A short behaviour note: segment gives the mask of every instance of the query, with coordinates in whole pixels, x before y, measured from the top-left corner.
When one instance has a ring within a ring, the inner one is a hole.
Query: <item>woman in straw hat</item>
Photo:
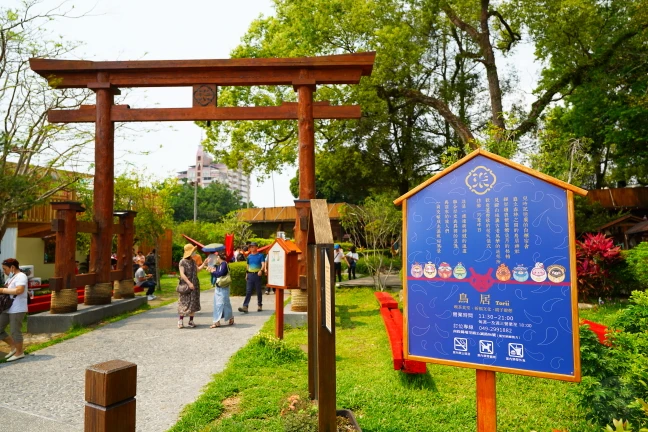
[[[200,301],[200,286],[197,274],[200,269],[191,257],[195,253],[196,247],[190,244],[185,244],[183,258],[179,264],[180,279],[179,286],[185,285],[190,289],[183,293],[179,293],[178,310],[179,317],[178,324],[178,328],[184,328],[183,322],[184,316],[189,316],[189,320],[188,327],[195,328],[194,319],[194,314],[201,310]]]

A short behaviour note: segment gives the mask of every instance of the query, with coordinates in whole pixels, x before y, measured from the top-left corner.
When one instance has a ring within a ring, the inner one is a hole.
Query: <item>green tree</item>
[[[337,104],[360,103],[364,109],[361,122],[320,121],[316,130],[319,154],[351,146],[365,150],[363,162],[372,168],[383,167],[385,183],[402,193],[442,167],[443,163],[480,145],[509,158],[517,152],[519,139],[536,129],[545,110],[558,100],[572,94],[611,65],[624,63],[616,54],[638,44],[648,25],[648,13],[641,0],[614,0],[603,2],[588,0],[497,1],[437,0],[276,0],[276,17],[258,19],[251,26],[241,45],[232,53],[234,57],[302,56],[377,50],[374,73],[358,86],[320,86],[316,98]],[[256,168],[266,173],[296,160],[296,133],[292,122],[244,122],[207,125],[209,144],[232,166],[243,160],[245,170]],[[524,36],[536,47],[536,59],[544,65],[529,109],[515,102],[506,107],[504,101],[516,98],[512,78],[502,72],[502,59],[512,53]],[[259,89],[223,89],[220,105],[273,105],[296,98],[291,88],[272,87]],[[320,171],[320,179],[329,182],[327,175]]]
[[[164,234],[165,230],[173,227],[173,210],[171,206],[171,198],[176,194],[179,187],[175,179],[168,179],[161,181],[149,181],[150,176],[140,170],[123,173],[115,177],[114,200],[114,210],[131,210],[137,212],[134,223],[135,227],[135,242],[144,241],[150,244],[156,244],[158,237]],[[93,193],[91,183],[84,179],[75,184],[75,189],[81,203],[86,211],[77,217],[80,220],[89,222],[93,220]],[[77,236],[77,249],[87,254],[90,246],[90,234],[80,233]]]
[[[144,241],[155,245],[159,236],[163,235],[166,229],[171,228],[173,219],[172,197],[177,193],[179,187],[175,179],[149,182],[145,179],[150,177],[140,170],[122,174],[115,178],[115,193],[114,206],[115,210],[129,210],[138,211],[135,220],[135,231],[136,241]]]
[[[73,126],[53,125],[48,123],[46,114],[49,109],[74,108],[84,103],[88,96],[88,91],[80,91],[71,89],[55,90],[50,89],[47,82],[31,73],[29,66],[29,57],[59,58],[71,52],[76,46],[60,40],[54,41],[49,40],[43,26],[52,19],[69,16],[69,12],[59,7],[41,14],[34,11],[38,1],[23,1],[17,9],[0,7],[0,117],[2,121],[0,125],[0,240],[3,237],[12,214],[44,202],[59,191],[68,187],[81,177],[77,174],[60,169],[70,164],[92,137],[85,129],[79,129]]]
[[[537,160],[551,161],[554,166],[563,165],[563,174],[565,151],[574,143],[578,143],[580,148],[576,158],[584,175],[574,179],[576,184],[586,187],[599,188],[606,186],[615,186],[618,181],[648,185],[648,78],[648,51],[645,47],[648,42],[648,33],[644,31],[631,39],[611,53],[610,61],[588,77],[587,81],[564,98],[564,106],[555,107],[548,115],[541,137]]]
[[[257,20],[251,26],[241,45],[232,53],[232,57],[289,57],[377,50],[378,55],[373,75],[356,86],[319,86],[315,99],[328,100],[333,104],[361,104],[364,117],[359,121],[318,121],[316,129],[318,175],[323,183],[329,187],[325,195],[347,193],[351,184],[339,176],[345,171],[347,179],[361,175],[363,190],[396,191],[403,193],[441,167],[441,156],[447,148],[462,145],[459,136],[446,120],[428,107],[390,89],[405,87],[426,91],[431,87],[442,89],[439,98],[449,105],[457,107],[458,117],[468,124],[483,122],[484,111],[478,103],[480,89],[476,72],[454,47],[454,39],[463,42],[465,38],[451,31],[439,18],[439,8],[421,9],[415,2],[394,0],[366,1],[338,0],[294,1],[276,1],[276,16]],[[296,122],[265,121],[261,122],[200,123],[207,131],[207,147],[231,167],[242,161],[244,170],[256,169],[264,174],[296,161]],[[282,102],[295,100],[294,89],[284,87],[242,88],[222,88],[218,104],[225,106],[248,105],[276,105]],[[338,169],[322,169],[323,159],[330,160],[329,165]],[[375,171],[373,179],[364,175],[364,171]],[[362,163],[362,169],[357,169],[348,163]]]
[[[386,287],[386,278],[390,274],[392,265],[391,260],[387,260],[381,249],[390,248],[394,242],[400,242],[402,222],[401,210],[393,204],[393,197],[388,195],[378,195],[366,199],[362,205],[345,205],[340,208],[340,223],[352,237],[352,241],[359,246],[364,243],[368,248],[361,253],[374,281],[374,285],[382,290]]]
[[[373,193],[395,193],[395,188],[388,180],[388,172],[382,165],[374,166],[370,165],[365,162],[368,158],[364,150],[351,146],[339,146],[333,151],[325,151],[318,154],[315,177],[316,185],[316,198],[325,199],[330,203],[338,203],[343,202],[351,204],[358,204],[362,202]],[[299,176],[297,172],[290,182],[290,191],[296,199],[299,195]]]
[[[173,218],[176,222],[180,222],[194,219],[194,193],[196,193],[197,211],[197,220],[202,221],[215,223],[219,221],[230,212],[243,207],[242,201],[238,192],[232,192],[225,184],[218,182],[214,182],[204,187],[197,186],[196,188],[191,184],[185,182],[181,184],[176,193],[171,199],[171,205],[174,211]]]

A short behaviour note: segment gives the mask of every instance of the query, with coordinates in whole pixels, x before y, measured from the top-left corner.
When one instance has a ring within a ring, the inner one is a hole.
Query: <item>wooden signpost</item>
[[[299,288],[298,260],[298,255],[302,253],[294,242],[280,238],[277,238],[275,242],[270,248],[267,253],[268,278],[267,287],[277,289],[275,296],[275,309],[276,317],[275,334],[277,338],[283,339],[284,315],[284,289],[295,289]]]
[[[334,284],[333,249],[334,244],[326,200],[311,200],[308,236],[308,249],[310,266],[308,270],[308,282],[309,364],[309,392],[312,399],[319,402],[319,432],[333,432],[337,431],[336,418],[336,370],[335,347],[335,307]]]
[[[478,149],[396,200],[394,204],[403,205],[404,356],[408,359],[476,369],[477,432],[496,432],[496,371],[576,382],[580,381],[580,369],[573,194],[586,195],[586,191],[483,150]]]

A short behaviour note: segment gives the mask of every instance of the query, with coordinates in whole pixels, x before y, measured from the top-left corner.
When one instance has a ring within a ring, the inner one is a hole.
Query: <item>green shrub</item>
[[[293,346],[289,344],[283,339],[279,339],[273,336],[262,333],[257,335],[253,338],[251,343],[259,346],[263,351],[263,355],[266,361],[280,365],[291,362],[302,361],[306,361],[307,359],[306,353],[297,346]]]
[[[172,266],[174,270],[178,270],[178,265],[179,261],[183,258],[184,250],[183,246],[175,243],[173,243],[172,246]]]
[[[243,262],[239,262],[229,263],[230,274],[232,281],[230,288],[230,295],[235,296],[245,296],[246,286],[245,276],[246,272],[247,264],[244,260]]]
[[[634,289],[644,289],[648,288],[648,242],[642,242],[634,248],[624,252],[624,256],[629,270],[634,278],[640,285]]]
[[[356,273],[366,275],[370,275],[371,273],[369,269],[367,264],[370,263],[372,268],[376,268],[378,265],[381,257],[373,255],[365,256],[362,255],[356,264]],[[382,257],[382,263],[381,268],[383,272],[389,270],[390,266],[392,271],[399,271],[402,266],[402,261],[399,257],[395,258]]]
[[[620,312],[616,319],[610,327],[632,333],[642,333],[648,331],[648,292],[642,291],[633,291],[630,300],[631,304]]]
[[[251,238],[247,241],[252,242],[256,242],[258,246],[258,247],[262,247],[270,245],[275,242],[275,239],[253,238]]]
[[[612,423],[614,419],[624,418],[634,425],[646,426],[646,420],[642,413],[641,406],[637,399],[647,400],[648,389],[645,385],[648,381],[648,293],[634,291],[631,297],[632,305],[622,312],[611,328],[608,338],[610,346],[600,344],[594,334],[586,327],[581,327],[581,365],[583,376],[582,383],[574,388],[578,400],[578,404],[584,411],[587,419],[602,426]]]
[[[353,243],[349,242],[340,242],[338,243],[345,253],[348,253],[353,245]]]

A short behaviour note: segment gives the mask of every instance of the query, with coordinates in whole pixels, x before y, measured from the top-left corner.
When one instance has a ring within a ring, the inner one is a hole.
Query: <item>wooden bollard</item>
[[[136,421],[136,407],[137,365],[123,360],[113,360],[91,366],[86,369],[85,384],[85,432],[126,432],[135,431]]]

